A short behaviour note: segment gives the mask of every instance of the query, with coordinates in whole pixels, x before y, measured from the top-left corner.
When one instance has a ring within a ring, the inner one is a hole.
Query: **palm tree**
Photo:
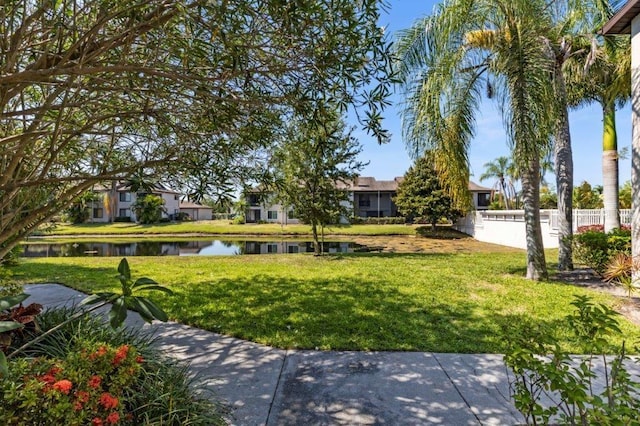
[[[479,178],[481,182],[487,179],[497,179],[493,187],[500,194],[506,209],[508,210],[513,207],[509,204],[516,198],[516,192],[513,183],[509,178],[509,170],[512,168],[510,158],[503,156],[501,156],[492,161],[488,162],[483,165],[485,171]]]
[[[570,91],[570,101],[573,107],[578,107],[595,102],[600,104],[603,114],[602,163],[603,185],[603,195],[605,218],[605,232],[620,227],[619,200],[619,178],[617,136],[615,121],[616,108],[621,107],[631,99],[631,54],[630,39],[626,36],[607,36],[603,38],[594,34],[589,41],[589,49],[582,50],[580,55],[565,68]],[[594,28],[599,28],[614,14],[609,1],[605,1],[600,4],[601,15],[595,15]]]
[[[399,60],[399,77],[407,96],[403,113],[403,123],[405,142],[413,154],[417,155],[427,149],[432,149],[437,155],[435,167],[441,178],[451,190],[454,200],[462,203],[469,199],[467,188],[469,175],[468,148],[475,129],[475,119],[485,88],[489,95],[498,99],[502,108],[507,134],[522,181],[527,247],[527,277],[531,279],[545,279],[547,275],[540,225],[539,201],[540,157],[548,145],[554,124],[553,109],[548,107],[553,99],[549,76],[553,64],[541,45],[540,35],[547,31],[543,24],[550,21],[549,10],[544,0],[451,0],[438,6],[432,16],[419,20],[409,29],[401,33],[396,47]]]

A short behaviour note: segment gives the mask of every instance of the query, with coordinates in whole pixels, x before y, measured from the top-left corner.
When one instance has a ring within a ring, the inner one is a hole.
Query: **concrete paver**
[[[197,382],[212,389],[218,400],[222,399],[233,409],[229,423],[240,425],[398,425],[516,425],[525,422],[509,399],[509,378],[501,355],[475,355],[408,352],[331,352],[296,350],[285,351],[171,322],[147,324],[134,312],[127,317],[127,325],[154,333],[159,348],[171,357],[188,362]],[[38,302],[48,307],[77,305],[86,295],[55,283],[25,286],[25,292],[32,295],[26,302]],[[635,380],[640,377],[640,365],[629,365]],[[596,361],[597,369],[602,370],[602,364]]]

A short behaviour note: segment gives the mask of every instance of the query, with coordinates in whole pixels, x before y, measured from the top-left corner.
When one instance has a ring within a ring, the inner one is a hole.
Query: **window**
[[[131,217],[131,210],[129,209],[119,209],[119,217]]]
[[[295,213],[293,210],[289,210],[287,214],[287,218],[290,219],[294,219],[296,218]]]
[[[297,245],[289,245],[288,248],[288,253],[292,254],[297,253],[299,253],[299,246]]]
[[[94,208],[93,211],[93,218],[103,218],[103,208]]]
[[[119,201],[122,202],[131,202],[131,193],[129,192],[120,192],[119,195]]]
[[[174,196],[174,200],[179,200],[179,198],[180,198],[178,194],[177,194],[175,195]]]
[[[488,207],[490,203],[490,193],[478,193],[478,207]]]
[[[260,205],[259,204],[259,196],[256,194],[252,194],[248,196],[248,201],[249,205],[254,206]]]
[[[271,220],[277,220],[278,218],[278,212],[276,211],[268,211],[267,216],[268,219]]]
[[[267,244],[267,253],[276,253],[278,252],[277,247],[278,249],[277,244]]]
[[[370,207],[370,198],[360,198],[359,201],[359,207]]]

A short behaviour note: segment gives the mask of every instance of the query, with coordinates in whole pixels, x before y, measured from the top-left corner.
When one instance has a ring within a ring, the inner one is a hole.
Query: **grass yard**
[[[42,234],[44,235],[135,235],[172,234],[203,234],[226,235],[311,235],[311,228],[307,225],[252,224],[236,225],[224,220],[204,221],[173,223],[163,223],[151,225],[143,225],[135,223],[89,224],[72,225],[68,224],[57,224]],[[333,225],[325,229],[326,235],[415,235],[417,231],[426,234],[431,233],[422,225],[362,225]],[[456,232],[447,227],[439,229],[439,233],[446,235]]]
[[[504,353],[507,334],[517,332],[531,324],[555,326],[572,308],[569,304],[575,294],[590,294],[597,301],[609,304],[616,303],[613,297],[564,284],[531,282],[522,278],[525,253],[518,251],[496,253],[487,251],[474,253],[406,254],[365,254],[315,257],[308,255],[272,255],[248,257],[132,257],[128,258],[134,278],[145,276],[155,279],[175,292],[174,296],[152,295],[174,320],[209,330],[283,348],[310,348],[342,350],[395,350],[470,353]],[[13,271],[14,277],[27,282],[58,282],[86,292],[116,289],[117,258],[42,258],[25,260]],[[622,328],[629,344],[640,340],[640,329],[621,318]],[[556,327],[555,333],[562,338],[565,347],[577,353],[582,350],[566,339],[566,331]]]

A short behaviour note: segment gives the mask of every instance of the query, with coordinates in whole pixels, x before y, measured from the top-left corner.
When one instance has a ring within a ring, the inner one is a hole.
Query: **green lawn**
[[[148,276],[173,289],[174,296],[152,295],[174,320],[206,329],[282,348],[311,348],[345,350],[411,350],[468,353],[502,353],[505,349],[505,336],[524,327],[524,321],[555,326],[571,309],[569,303],[575,294],[590,294],[598,301],[612,305],[614,298],[560,283],[537,283],[523,279],[524,252],[498,253],[485,252],[466,254],[368,254],[315,257],[308,255],[282,255],[219,257],[129,257],[134,277]],[[14,276],[26,282],[59,282],[87,292],[115,289],[117,258],[43,258],[23,261],[14,271]],[[622,327],[629,342],[640,340],[640,329],[623,320]],[[564,337],[565,331],[557,329],[556,333],[563,338],[563,345],[575,352],[581,351]],[[509,326],[517,330],[505,331]]]
[[[238,225],[232,224],[228,221],[216,220],[218,221],[205,221],[174,223],[164,223],[152,225],[144,225],[133,223],[91,224],[72,225],[68,224],[57,224],[51,229],[46,231],[42,235],[123,235],[142,234],[146,235],[159,234],[201,234],[234,235],[311,235],[311,227],[306,225],[252,224]],[[333,225],[325,229],[325,233],[331,235],[415,235],[417,230],[423,231],[424,226],[404,225]]]

